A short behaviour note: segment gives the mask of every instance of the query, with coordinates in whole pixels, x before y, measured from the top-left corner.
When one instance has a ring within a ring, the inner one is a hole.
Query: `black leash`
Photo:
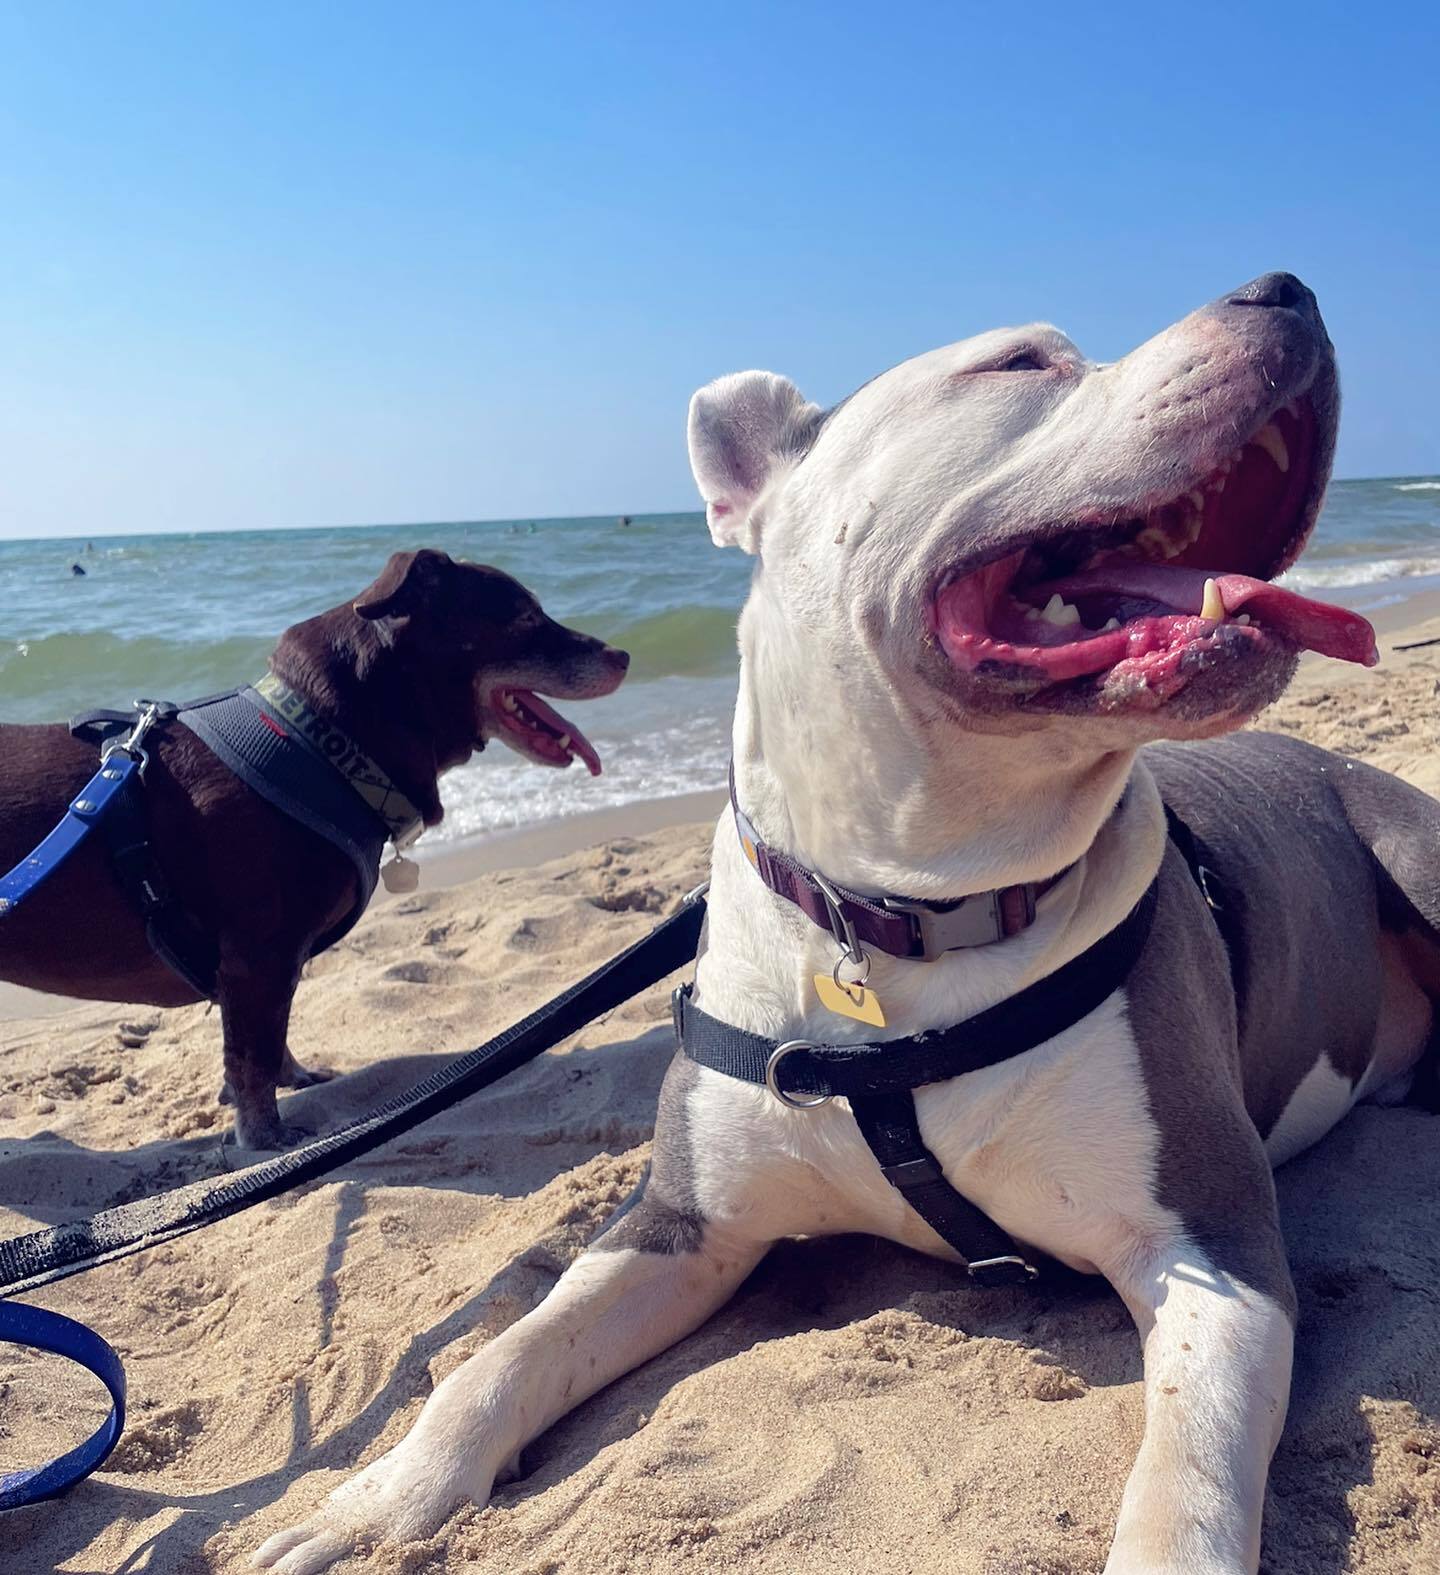
[[[838,1096],[847,1098],[861,1132],[890,1184],[963,1258],[971,1275],[985,1286],[1024,1283],[1039,1272],[1005,1232],[951,1186],[921,1137],[912,1094],[916,1088],[1002,1063],[1057,1036],[1093,1012],[1123,983],[1148,938],[1158,899],[1158,876],[1128,916],[1090,948],[1035,984],[958,1024],[913,1036],[854,1045],[822,1045],[796,1040],[779,1043],[720,1022],[693,1004],[690,985],[680,986],[673,998],[674,1023],[685,1054],[700,1065],[767,1088],[783,1103],[800,1110]]]
[[[173,1239],[254,1206],[319,1177],[376,1148],[489,1085],[695,958],[705,909],[702,887],[686,899],[681,909],[633,945],[487,1043],[459,1057],[371,1115],[301,1147],[226,1177],[207,1179],[103,1211],[85,1219],[42,1229],[0,1243],[0,1301]]]
[[[119,1356],[93,1330],[61,1315],[6,1299],[171,1240],[242,1211],[320,1177],[387,1142],[496,1081],[694,959],[705,914],[703,885],[685,899],[680,909],[624,951],[490,1041],[458,1058],[379,1110],[345,1128],[231,1176],[208,1179],[107,1210],[85,1219],[28,1233],[0,1243],[0,1340],[64,1355],[98,1376],[110,1391],[111,1409],[99,1428],[78,1447],[40,1466],[0,1474],[0,1512],[61,1495],[101,1466],[120,1439],[125,1417],[125,1377]]]

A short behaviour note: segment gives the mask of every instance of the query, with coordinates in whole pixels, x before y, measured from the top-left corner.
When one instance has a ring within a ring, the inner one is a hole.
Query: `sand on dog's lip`
[[[529,1452],[530,1478],[500,1491],[492,1514],[456,1517],[435,1542],[437,1567],[479,1575],[539,1568],[824,1575],[838,1569],[972,1575],[1013,1568],[1078,1575],[1098,1569],[1140,1428],[1139,1348],[1122,1306],[1102,1288],[978,1293],[943,1266],[863,1237],[782,1245],[710,1324],[567,1417]],[[670,1042],[663,985],[488,1092],[314,1187],[167,1246],[47,1289],[33,1300],[85,1319],[120,1347],[131,1379],[132,1424],[106,1471],[61,1502],[0,1519],[0,1568],[22,1572],[142,1569],[149,1575],[242,1575],[250,1550],[403,1435],[432,1384],[532,1305],[641,1173]],[[1300,1377],[1274,1471],[1263,1566],[1272,1575],[1340,1568],[1389,1575],[1440,1565],[1439,1270],[1429,1249],[1440,1190],[1440,1129],[1419,1112],[1365,1109],[1277,1178],[1302,1306]],[[466,883],[382,903],[300,986],[293,1039],[298,1056],[337,1062],[352,1075],[319,1096],[335,1120],[362,1111],[525,1011],[637,936],[705,871],[710,824],[635,831],[651,812],[636,806],[633,822],[591,825],[590,845],[519,838],[535,867],[462,871]],[[0,1197],[29,1201],[0,1215],[5,1235],[215,1169],[219,1024],[197,1007],[163,1014],[88,1004],[50,1018],[0,1022]],[[1265,723],[1370,758],[1440,792],[1439,647],[1393,661],[1371,674],[1312,663]],[[100,1396],[66,1365],[4,1352],[0,1466],[37,1459],[75,1442],[101,1415]],[[346,1566],[379,1575],[400,1566],[384,1551]],[[138,1049],[121,1048],[114,1025],[149,1026]],[[1406,637],[1440,636],[1440,618]]]

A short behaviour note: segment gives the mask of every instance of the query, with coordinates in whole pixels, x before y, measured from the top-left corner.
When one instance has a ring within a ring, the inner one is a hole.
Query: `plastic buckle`
[[[1006,933],[999,891],[990,890],[965,897],[955,904],[940,908],[892,897],[880,898],[885,909],[911,917],[922,960],[930,961],[951,951],[987,945],[1004,938]],[[1033,922],[1033,891],[1025,888],[1031,908],[1030,918]]]

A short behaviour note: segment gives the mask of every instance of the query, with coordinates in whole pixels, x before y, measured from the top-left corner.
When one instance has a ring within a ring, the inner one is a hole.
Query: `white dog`
[[[903,363],[824,414],[780,376],[745,372],[702,389],[691,406],[691,456],[715,540],[758,556],[753,589],[741,620],[742,676],[734,739],[736,809],[716,832],[708,925],[693,997],[681,1003],[686,1048],[666,1077],[648,1183],[536,1308],[444,1380],[405,1439],[256,1555],[284,1575],[311,1575],[362,1542],[427,1535],[462,1500],[482,1503],[519,1448],[597,1390],[698,1327],[781,1237],[864,1230],[971,1266],[983,1277],[1026,1277],[1045,1255],[1109,1279],[1134,1315],[1144,1346],[1147,1430],[1125,1493],[1107,1571],[1254,1572],[1267,1467],[1287,1411],[1295,1308],[1269,1168],[1316,1140],[1362,1096],[1403,1097],[1430,1042],[1440,987],[1440,806],[1379,772],[1264,734],[1144,750],[1151,739],[1213,740],[1255,714],[1284,688],[1301,647],[1372,661],[1368,624],[1267,583],[1297,555],[1317,515],[1332,452],[1338,404],[1332,352],[1311,293],[1290,275],[1268,275],[1183,320],[1114,365],[1095,365],[1053,327],[992,332]]]

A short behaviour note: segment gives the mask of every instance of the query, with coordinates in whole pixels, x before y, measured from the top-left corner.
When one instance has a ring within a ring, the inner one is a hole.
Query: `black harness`
[[[343,919],[315,941],[312,956],[332,946],[352,928],[366,909],[376,886],[381,855],[395,831],[297,725],[253,687],[247,687],[179,705],[168,702],[153,703],[153,723],[177,722],[193,732],[237,777],[269,803],[339,849],[348,857],[357,879],[357,899]],[[166,879],[152,844],[141,774],[137,773],[98,826],[108,845],[116,877],[143,920],[151,949],[201,997],[215,998],[219,960],[217,940],[183,909]],[[72,735],[100,746],[133,730],[141,712],[93,711],[71,721]]]
[[[769,1089],[782,1103],[801,1109],[846,1097],[858,1126],[888,1182],[962,1258],[970,1275],[984,1286],[1022,1284],[1037,1277],[1040,1267],[993,1221],[952,1186],[920,1136],[913,1090],[1005,1062],[1051,1039],[1083,1020],[1123,984],[1148,939],[1158,899],[1158,874],[1127,917],[1092,946],[1035,984],[958,1024],[908,1037],[855,1045],[821,1045],[799,1040],[779,1042],[724,1024],[694,1005],[691,985],[680,986],[673,996],[674,1025],[683,1053],[699,1065]],[[1202,860],[1204,852],[1189,827],[1166,807],[1170,835],[1218,922],[1224,918],[1219,877]]]

